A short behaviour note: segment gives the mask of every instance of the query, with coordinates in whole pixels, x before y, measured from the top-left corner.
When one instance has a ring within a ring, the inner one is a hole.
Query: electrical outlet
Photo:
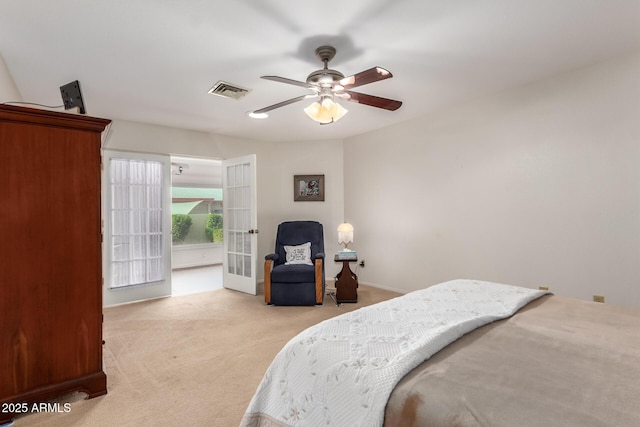
[[[365,260],[361,260],[359,264],[359,266],[364,268],[365,266]]]
[[[603,303],[605,302],[605,297],[601,295],[593,295],[593,300],[594,302]]]
[[[539,290],[548,291],[549,289],[549,287],[547,286],[539,286]]]

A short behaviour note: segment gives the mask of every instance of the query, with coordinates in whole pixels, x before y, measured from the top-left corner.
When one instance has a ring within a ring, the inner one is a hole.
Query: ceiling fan
[[[250,113],[251,117],[263,118],[267,117],[267,112],[296,102],[314,98],[315,102],[305,109],[305,113],[311,118],[321,124],[329,124],[341,119],[348,111],[335,101],[345,100],[391,111],[395,111],[402,105],[401,101],[394,100],[352,91],[351,89],[393,77],[391,72],[381,67],[374,67],[348,77],[344,76],[341,72],[328,68],[328,62],[332,60],[337,52],[333,46],[321,46],[316,49],[315,54],[324,64],[324,68],[310,73],[305,82],[299,81],[277,76],[261,76],[264,79],[293,85],[310,89],[313,93],[308,94],[277,103]]]

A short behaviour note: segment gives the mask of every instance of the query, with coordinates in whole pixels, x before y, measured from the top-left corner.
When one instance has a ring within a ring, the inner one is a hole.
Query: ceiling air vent
[[[210,94],[216,95],[227,98],[238,100],[245,96],[251,90],[226,82],[222,81],[218,81],[208,92]]]

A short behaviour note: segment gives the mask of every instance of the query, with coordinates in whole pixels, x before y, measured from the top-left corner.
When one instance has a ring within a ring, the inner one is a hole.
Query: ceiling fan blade
[[[373,68],[366,70],[348,77],[344,78],[338,83],[346,89],[349,89],[368,84],[386,79],[393,77],[391,72],[381,67],[373,67]]]
[[[318,96],[315,94],[307,94],[294,98],[277,103],[252,112],[254,114],[259,114],[266,113],[270,111],[287,105],[307,99],[311,98],[315,98]]]
[[[356,92],[348,91],[344,91],[348,96],[340,97],[349,101],[367,105],[388,110],[393,111],[397,110],[402,105],[401,101],[394,100],[375,96]]]
[[[281,77],[277,76],[261,76],[261,78],[268,80],[289,84],[293,85],[313,89],[318,87],[304,82],[295,80]]]

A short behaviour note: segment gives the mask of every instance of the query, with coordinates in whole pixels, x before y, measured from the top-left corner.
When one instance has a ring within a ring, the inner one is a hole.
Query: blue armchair
[[[264,284],[265,300],[266,304],[283,305],[319,305],[323,303],[325,288],[323,225],[314,221],[291,221],[282,223],[278,226],[274,253],[265,256],[264,273]]]

